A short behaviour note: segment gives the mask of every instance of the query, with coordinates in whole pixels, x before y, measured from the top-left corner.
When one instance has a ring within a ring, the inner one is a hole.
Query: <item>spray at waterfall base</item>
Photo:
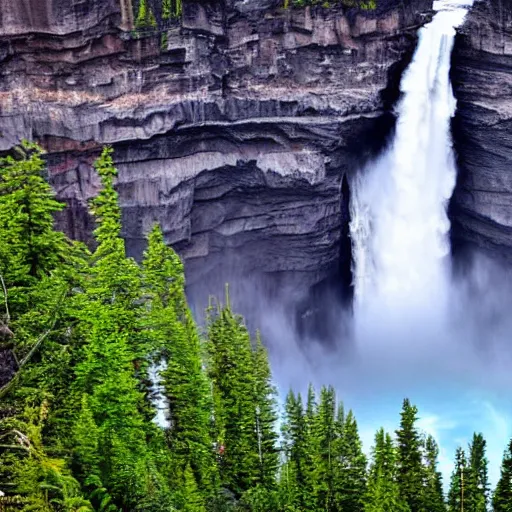
[[[440,465],[446,485],[453,467],[453,456],[457,445],[466,445],[474,431],[481,431],[487,439],[491,482],[497,482],[502,452],[512,433],[509,420],[512,404],[505,391],[512,383],[510,372],[512,353],[509,341],[512,323],[507,317],[512,305],[512,282],[510,271],[478,254],[470,271],[455,278],[452,272],[447,207],[455,186],[456,172],[449,124],[456,108],[449,78],[451,53],[456,27],[462,23],[468,8],[467,3],[435,2],[436,14],[431,22],[420,30],[418,47],[401,83],[402,98],[396,108],[397,122],[395,137],[383,154],[355,176],[351,184],[351,230],[355,297],[352,325],[352,353],[326,351],[315,342],[298,349],[292,328],[274,311],[269,311],[263,330],[268,340],[279,340],[279,347],[271,346],[272,361],[282,396],[290,386],[304,392],[309,381],[316,385],[333,384],[347,407],[353,408],[360,425],[365,446],[369,452],[375,431],[380,425],[393,432],[398,424],[401,401],[407,395],[420,409],[420,428],[435,436],[441,446]],[[348,314],[340,311],[340,325],[347,318]]]

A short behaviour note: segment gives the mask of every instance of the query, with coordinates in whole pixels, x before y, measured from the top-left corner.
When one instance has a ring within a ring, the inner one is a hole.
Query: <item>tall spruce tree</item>
[[[335,509],[335,498],[334,481],[336,450],[336,398],[334,388],[324,386],[321,390],[319,403],[313,430],[312,434],[314,445],[315,485],[315,497],[318,510],[330,511]]]
[[[398,471],[398,481],[401,495],[409,507],[412,512],[420,512],[423,508],[424,492],[423,494],[424,469],[422,462],[422,445],[421,438],[416,426],[417,416],[418,411],[416,406],[411,405],[409,400],[405,399],[402,406],[400,428],[396,431],[398,447],[398,457],[397,461]]]
[[[54,230],[53,214],[64,207],[55,198],[51,188],[45,180],[42,152],[37,145],[24,141],[11,156],[0,159],[0,373],[0,437],[3,441],[0,450],[0,490],[7,481],[8,491],[18,488],[24,495],[23,499],[36,503],[40,498],[41,488],[29,488],[30,474],[43,485],[52,480],[57,488],[67,481],[68,469],[64,460],[46,457],[47,444],[60,443],[59,434],[63,434],[56,421],[57,412],[62,406],[62,398],[67,396],[72,377],[69,366],[73,356],[69,338],[66,334],[69,329],[69,320],[64,313],[70,293],[76,246],[61,233]],[[47,473],[44,464],[54,462],[59,466],[57,473]],[[18,448],[19,439],[25,439],[29,448],[26,452]],[[62,502],[67,499],[60,490],[53,498]],[[10,371],[4,373],[6,360],[10,362]],[[29,465],[26,456],[33,459]]]
[[[424,499],[424,510],[430,512],[445,512],[446,508],[443,491],[442,474],[437,470],[439,450],[438,446],[434,438],[430,435],[428,435],[425,442],[425,459],[426,465],[425,476]]]
[[[84,292],[76,298],[76,315],[80,322],[80,334],[83,339],[83,353],[75,369],[76,381],[74,389],[76,393],[89,395],[82,402],[80,417],[97,427],[97,454],[93,453],[94,443],[77,440],[77,457],[89,451],[88,460],[101,456],[100,475],[88,475],[83,483],[92,493],[96,490],[105,488],[119,506],[126,509],[137,510],[138,503],[145,502],[146,510],[156,510],[157,504],[167,492],[165,483],[161,478],[152,482],[135,477],[150,463],[151,454],[146,440],[151,431],[141,411],[145,400],[136,375],[136,361],[146,358],[143,344],[140,340],[141,294],[140,270],[134,260],[126,258],[124,242],[121,236],[121,214],[114,185],[114,178],[117,172],[114,166],[110,148],[105,148],[95,165],[103,186],[97,197],[93,200],[92,209],[97,225],[94,233],[98,246],[93,256],[90,277],[85,284]],[[155,481],[160,486],[158,496],[150,506],[148,497],[155,494]],[[88,466],[82,466],[81,472],[85,474]]]
[[[312,443],[309,431],[306,424],[306,416],[300,392],[296,397],[291,390],[287,396],[285,404],[285,416],[282,427],[284,440],[285,462],[280,475],[281,485],[285,490],[282,494],[285,498],[284,506],[285,510],[316,511],[314,497],[315,483],[311,469],[313,465],[312,458]]]
[[[362,443],[358,431],[357,423],[353,412],[349,411],[345,418],[342,436],[341,463],[341,486],[335,498],[338,507],[344,510],[352,512],[358,512],[364,510],[364,499],[366,492],[366,469],[367,461],[362,449]]]
[[[372,461],[369,472],[367,494],[366,492],[364,507],[365,512],[409,512],[409,508],[407,504],[400,494],[400,489],[397,480],[397,468],[396,463],[397,457],[397,453],[390,434],[385,432],[383,428],[380,428],[375,435],[375,442],[372,452]]]
[[[461,447],[458,447],[456,451],[455,460],[455,466],[451,477],[449,493],[448,494],[448,512],[463,512],[469,508],[470,501],[468,491],[468,486],[470,479],[470,473],[465,452]]]
[[[346,477],[345,440],[345,412],[343,402],[340,401],[337,406],[334,425],[335,433],[334,439],[331,446],[333,455],[331,460],[332,470],[332,488],[334,500],[333,510],[339,509],[340,494],[342,491],[345,484]]]
[[[168,436],[176,466],[175,479],[190,487],[190,475],[194,476],[197,486],[206,495],[212,492],[216,476],[210,433],[211,407],[210,389],[206,374],[203,368],[200,339],[186,303],[184,291],[184,272],[182,263],[172,248],[166,246],[160,227],[155,226],[149,236],[147,250],[144,255],[143,268],[143,288],[148,306],[143,316],[146,334],[150,337],[150,348],[153,358],[166,360],[167,368],[163,373],[165,393],[169,406],[169,418],[170,428]]]
[[[258,460],[259,474],[258,483],[265,489],[269,490],[275,488],[278,465],[278,459],[276,423],[278,418],[276,410],[277,404],[277,392],[272,382],[272,377],[266,349],[258,332],[256,338],[256,345],[253,352],[254,384],[255,384],[254,393],[256,421],[256,431],[258,447]]]
[[[486,441],[481,433],[474,433],[472,440],[469,446],[469,479],[468,484],[469,512],[486,512],[488,507],[489,501],[488,462],[486,456]]]
[[[216,438],[220,459],[219,467],[222,484],[238,497],[257,483],[261,475],[259,449],[256,420],[257,416],[257,406],[255,399],[256,380],[253,370],[253,354],[249,332],[240,318],[232,313],[227,295],[226,306],[215,311],[210,309],[208,323],[208,346],[210,354],[209,374],[212,381],[213,391]]]
[[[492,501],[493,512],[512,512],[512,441],[511,439],[504,453],[502,461],[500,477],[495,490]]]
[[[45,165],[41,155],[43,151],[35,144],[23,141],[16,151],[15,156],[10,156],[0,159],[0,229],[2,233],[2,243],[0,247],[0,272],[8,288],[18,285],[28,284],[27,280],[40,278],[46,275],[66,259],[70,245],[63,233],[55,231],[53,215],[64,207],[56,200],[53,191],[43,175]]]

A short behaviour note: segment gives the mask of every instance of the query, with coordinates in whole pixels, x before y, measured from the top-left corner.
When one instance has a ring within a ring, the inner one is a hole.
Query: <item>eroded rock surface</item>
[[[503,0],[491,0],[475,3],[456,39],[452,65],[454,89],[459,104],[454,124],[455,146],[459,161],[459,179],[452,203],[452,218],[455,241],[473,243],[485,249],[509,258],[512,245],[512,2]]]
[[[119,29],[120,13],[114,1],[73,2],[73,8],[62,7],[63,0],[40,0],[46,21],[37,23],[18,10],[36,0],[0,0],[4,14],[0,21],[0,150],[9,148],[23,138],[39,140],[48,151],[49,179],[68,207],[58,219],[59,226],[77,239],[89,240],[92,227],[86,205],[99,186],[91,165],[104,144],[113,144],[119,172],[118,188],[123,212],[124,234],[130,254],[140,256],[147,232],[156,220],[162,224],[167,240],[184,256],[191,289],[203,289],[210,280],[221,281],[233,273],[271,276],[274,289],[297,281],[302,292],[350,265],[346,248],[348,188],[341,181],[382,144],[393,123],[391,114],[384,115],[397,94],[399,76],[413,50],[418,26],[432,5],[429,0],[398,1],[382,0],[375,12],[316,7],[284,10],[272,0],[227,3],[186,3],[182,21],[165,32],[137,39]],[[77,18],[81,4],[83,23]],[[11,17],[21,20],[12,26]],[[64,18],[55,15],[62,8]]]

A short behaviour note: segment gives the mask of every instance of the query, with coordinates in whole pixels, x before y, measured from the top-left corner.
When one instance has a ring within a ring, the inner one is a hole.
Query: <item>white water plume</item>
[[[463,21],[467,8],[460,3],[435,2],[437,12],[432,22],[420,29],[418,47],[401,83],[402,99],[397,108],[398,118],[394,140],[385,153],[364,172],[358,174],[352,185],[351,216],[351,230],[354,264],[356,337],[364,339],[375,324],[389,324],[392,318],[400,319],[403,327],[412,330],[418,313],[434,325],[444,325],[449,297],[449,271],[450,257],[449,234],[450,225],[446,209],[455,185],[456,174],[450,134],[450,120],[454,113],[456,104],[449,79],[450,61],[456,26]]]
[[[439,2],[437,6],[438,12],[431,23],[420,29],[417,50],[401,82],[402,99],[398,107],[398,119],[394,141],[382,157],[353,183],[351,235],[353,240],[356,308],[385,308],[388,315],[390,311],[416,308],[420,300],[425,308],[433,300],[438,304],[446,299],[447,266],[449,262],[449,222],[445,208],[455,185],[456,174],[451,146],[450,121],[456,106],[449,78],[450,60],[456,26],[462,22],[466,9],[459,4]]]

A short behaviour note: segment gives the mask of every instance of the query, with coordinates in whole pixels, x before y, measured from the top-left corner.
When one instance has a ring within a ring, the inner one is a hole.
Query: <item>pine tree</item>
[[[0,438],[12,429],[13,422],[20,432],[29,427],[22,411],[41,407],[47,410],[50,398],[52,406],[44,421],[48,441],[57,441],[58,435],[55,419],[60,397],[67,393],[73,376],[69,368],[73,350],[65,333],[70,327],[65,312],[72,284],[77,246],[69,241],[63,234],[54,230],[53,214],[62,208],[44,177],[44,163],[41,149],[35,144],[23,142],[12,157],[0,158],[0,360],[10,355],[15,373],[0,376]],[[4,480],[15,485],[18,477],[11,473],[12,465],[0,463],[0,488]],[[25,452],[8,450],[8,458],[21,463]],[[64,499],[62,493],[56,499]],[[43,439],[40,443],[43,450]]]
[[[450,487],[448,495],[448,512],[463,512],[469,508],[469,502],[467,488],[470,474],[465,452],[460,446],[456,451],[455,462],[455,467],[451,477]]]
[[[206,374],[203,368],[200,339],[186,302],[184,287],[185,280],[183,266],[179,258],[172,248],[166,246],[161,229],[156,225],[149,236],[147,250],[144,255],[143,268],[144,293],[148,301],[148,307],[143,320],[148,335],[153,358],[166,360],[167,368],[163,373],[165,394],[169,404],[169,417],[170,427],[168,438],[176,462],[177,480],[183,480],[186,469],[190,468],[202,492],[211,491],[215,475],[215,468],[210,436],[211,410],[210,389]]]
[[[222,483],[238,497],[258,482],[260,475],[259,450],[256,421],[257,413],[255,398],[256,381],[253,370],[253,355],[249,333],[241,318],[232,313],[227,296],[226,306],[217,310],[213,315],[211,309],[208,321],[208,344],[210,355],[210,365],[209,372],[213,387],[216,438],[220,456],[220,471]]]
[[[400,489],[400,493],[412,512],[420,512],[423,508],[423,492],[424,470],[422,463],[422,446],[420,435],[416,427],[417,415],[417,410],[416,406],[411,405],[409,400],[405,399],[402,407],[400,428],[396,431],[398,446],[398,481]]]
[[[502,461],[500,478],[497,484],[493,497],[492,504],[494,512],[512,512],[512,439],[508,445],[504,453]]]
[[[335,509],[334,498],[334,483],[335,459],[337,454],[335,453],[336,443],[336,423],[335,419],[336,409],[336,398],[334,389],[331,387],[322,387],[320,397],[320,401],[317,412],[312,434],[315,451],[314,455],[315,475],[315,490],[317,507],[322,510],[330,511]]]
[[[17,152],[16,157],[10,156],[0,159],[0,230],[2,234],[2,243],[0,247],[0,271],[9,289],[12,285],[27,284],[27,279],[42,278],[59,265],[65,258],[70,246],[63,234],[54,230],[54,213],[62,209],[63,205],[56,200],[53,192],[43,175],[44,165],[41,149],[35,144],[23,141]]]
[[[441,474],[437,468],[439,449],[437,444],[433,437],[430,435],[426,437],[425,448],[426,472],[424,495],[424,506],[426,511],[433,512],[445,512],[446,508],[444,500],[442,478]]]
[[[90,409],[88,396],[85,393],[82,398],[80,415],[73,429],[74,441],[74,457],[81,473],[81,479],[84,481],[92,476],[100,478],[99,430]]]
[[[304,414],[304,444],[303,448],[304,452],[302,463],[302,469],[304,476],[303,492],[304,492],[303,502],[306,510],[316,510],[318,506],[317,499],[318,494],[317,490],[319,486],[316,462],[319,450],[318,440],[315,436],[315,431],[317,419],[318,407],[315,390],[312,384],[309,383],[306,404]]]
[[[98,486],[103,485],[118,505],[128,509],[136,510],[136,504],[146,499],[152,493],[150,488],[143,489],[144,479],[139,482],[134,481],[142,466],[147,467],[151,454],[146,440],[150,430],[142,412],[145,401],[136,372],[137,361],[147,358],[146,348],[140,336],[141,300],[141,286],[140,271],[134,260],[126,258],[124,242],[121,236],[121,216],[117,193],[114,188],[114,178],[117,172],[114,166],[110,148],[105,148],[94,165],[104,186],[92,203],[92,212],[98,225],[94,232],[98,246],[93,256],[89,279],[85,283],[84,293],[76,297],[75,306],[76,316],[80,321],[79,335],[83,338],[83,349],[80,360],[75,368],[76,381],[73,389],[79,395],[88,394],[88,413],[82,407],[82,417],[92,419],[97,426],[101,474],[95,481]],[[81,467],[81,472],[85,473],[86,467]]]
[[[184,505],[183,510],[187,512],[205,512],[206,510],[204,503],[204,498],[197,486],[195,475],[190,465],[187,465],[184,472]]]
[[[474,433],[469,449],[469,479],[467,487],[469,504],[468,509],[471,512],[486,512],[488,507],[489,499],[489,491],[488,472],[487,468],[488,462],[485,454],[486,448],[486,442],[481,433]]]
[[[258,483],[265,489],[269,490],[275,488],[277,470],[278,466],[277,437],[275,426],[277,421],[276,404],[276,400],[277,392],[272,383],[272,379],[267,352],[258,333],[256,337],[256,345],[253,353],[255,384],[256,423],[258,447],[259,473]]]
[[[358,431],[357,423],[353,413],[349,411],[345,418],[342,437],[341,462],[340,466],[341,476],[341,485],[335,498],[337,504],[340,509],[352,512],[358,512],[364,510],[364,499],[366,492],[366,471],[367,461],[362,449],[362,443]]]
[[[364,507],[365,512],[409,512],[409,508],[405,501],[401,496],[399,486],[397,480],[397,454],[391,436],[381,428],[376,434],[375,439],[375,443],[372,452],[372,463],[369,470],[368,485]]]
[[[345,412],[343,403],[340,401],[337,406],[334,427],[335,435],[332,444],[332,487],[334,499],[333,509],[337,511],[338,503],[340,500],[340,494],[345,484],[345,439],[344,435],[345,429]]]
[[[306,422],[306,417],[300,393],[296,396],[291,390],[287,396],[285,406],[285,415],[283,427],[284,448],[286,459],[281,475],[282,486],[285,490],[285,510],[316,511],[314,496],[314,482],[311,469],[313,464],[311,450],[312,443]],[[310,410],[312,407],[312,388],[310,388],[309,395]]]

